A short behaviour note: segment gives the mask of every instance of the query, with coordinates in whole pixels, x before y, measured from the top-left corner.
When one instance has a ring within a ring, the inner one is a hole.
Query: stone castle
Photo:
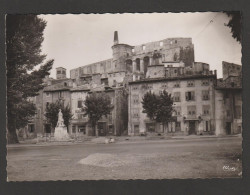
[[[241,66],[231,63],[223,62],[223,78],[217,80],[217,75],[216,70],[211,71],[208,64],[200,62],[195,62],[194,56],[194,46],[191,38],[170,38],[159,41],[147,43],[141,45],[135,46],[119,43],[117,30],[114,35],[114,45],[111,47],[113,52],[112,58],[70,70],[70,78],[66,78],[66,69],[62,67],[57,68],[56,80],[48,77],[45,79],[46,87],[42,90],[38,96],[32,99],[37,106],[37,114],[30,122],[28,126],[28,132],[44,134],[53,132],[51,125],[46,122],[44,115],[46,105],[59,100],[65,105],[69,105],[74,116],[68,129],[68,133],[72,134],[93,135],[93,131],[88,123],[88,118],[83,116],[81,109],[87,95],[91,92],[104,92],[110,96],[114,108],[111,114],[107,117],[103,117],[98,123],[99,136],[114,135],[138,135],[150,133],[165,133],[173,135],[206,134],[233,134],[241,132],[242,124],[242,116],[241,112],[242,106],[241,94],[242,90],[241,77]],[[157,94],[164,90],[172,94],[174,102],[174,106],[175,112],[173,113],[174,121],[169,123],[164,130],[162,124],[150,120],[142,110],[142,106],[141,101],[144,94],[149,90]]]

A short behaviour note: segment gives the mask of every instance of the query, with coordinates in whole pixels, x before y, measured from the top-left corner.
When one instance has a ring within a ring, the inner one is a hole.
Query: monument
[[[58,118],[57,127],[56,125],[54,136],[55,141],[65,141],[69,140],[69,136],[67,132],[67,128],[64,124],[64,121],[63,116],[61,110],[62,109],[59,109]]]

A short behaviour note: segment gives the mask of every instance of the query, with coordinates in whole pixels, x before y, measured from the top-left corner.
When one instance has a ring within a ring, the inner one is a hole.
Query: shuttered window
[[[194,91],[190,91],[185,93],[186,99],[186,101],[194,101],[195,99],[195,92]]]

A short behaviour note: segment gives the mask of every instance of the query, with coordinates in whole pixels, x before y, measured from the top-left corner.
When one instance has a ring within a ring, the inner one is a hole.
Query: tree
[[[157,115],[156,121],[159,122],[161,122],[163,125],[164,130],[167,123],[172,121],[173,105],[173,100],[171,96],[171,94],[169,94],[164,90],[160,95],[159,97],[157,113],[156,115]]]
[[[61,109],[63,115],[64,123],[68,130],[69,125],[73,115],[71,113],[70,107],[68,104],[65,108],[63,105],[60,101],[56,101],[55,103],[50,103],[50,104],[46,106],[45,112],[45,116],[48,123],[51,124],[53,129],[55,129],[56,126],[58,121],[58,117],[59,109]]]
[[[242,40],[241,33],[241,15],[239,11],[227,11],[229,12],[225,12],[231,19],[229,21],[226,25],[227,27],[231,28],[232,37],[236,39],[240,44]]]
[[[160,95],[156,95],[150,91],[146,93],[142,99],[143,113],[146,113],[148,117],[152,120],[154,120],[163,124],[163,128],[168,122],[172,121],[173,105],[173,100],[171,96],[171,94],[169,94],[164,90]]]
[[[148,92],[143,96],[142,101],[143,110],[142,112],[147,114],[148,117],[152,120],[156,120],[157,116],[157,112],[159,104],[159,102],[158,104],[159,99],[155,94],[150,91]]]
[[[35,114],[35,105],[31,102],[27,101],[27,97],[33,97],[38,95],[39,90],[44,89],[43,80],[52,68],[53,60],[50,60],[43,64],[46,56],[41,54],[41,45],[43,41],[43,32],[46,26],[46,22],[37,16],[33,15],[6,15],[6,49],[7,57],[6,61],[7,73],[7,127],[8,143],[18,143],[16,131],[17,128],[27,125],[28,118]],[[35,66],[41,66],[38,68]]]
[[[98,93],[94,92],[87,96],[85,101],[84,102],[84,106],[82,109],[84,112],[84,116],[88,116],[89,120],[90,123],[94,131],[94,135],[97,135],[98,137],[98,132],[96,128],[96,125],[99,120],[104,116],[107,117],[108,114],[110,114],[114,107],[113,106],[111,103],[111,98],[106,94],[102,92],[103,93]]]

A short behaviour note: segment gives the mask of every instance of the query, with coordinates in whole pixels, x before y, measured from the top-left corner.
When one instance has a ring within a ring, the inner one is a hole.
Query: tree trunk
[[[95,131],[96,133],[95,132],[96,136],[99,136],[97,125],[96,123],[95,127]]]
[[[7,133],[7,143],[10,144],[14,144],[19,143],[18,138],[16,132],[16,123],[14,117],[8,117],[8,121],[7,128],[8,126]]]
[[[92,126],[92,128],[93,134],[91,135],[95,136],[96,134],[95,124],[90,125]]]

